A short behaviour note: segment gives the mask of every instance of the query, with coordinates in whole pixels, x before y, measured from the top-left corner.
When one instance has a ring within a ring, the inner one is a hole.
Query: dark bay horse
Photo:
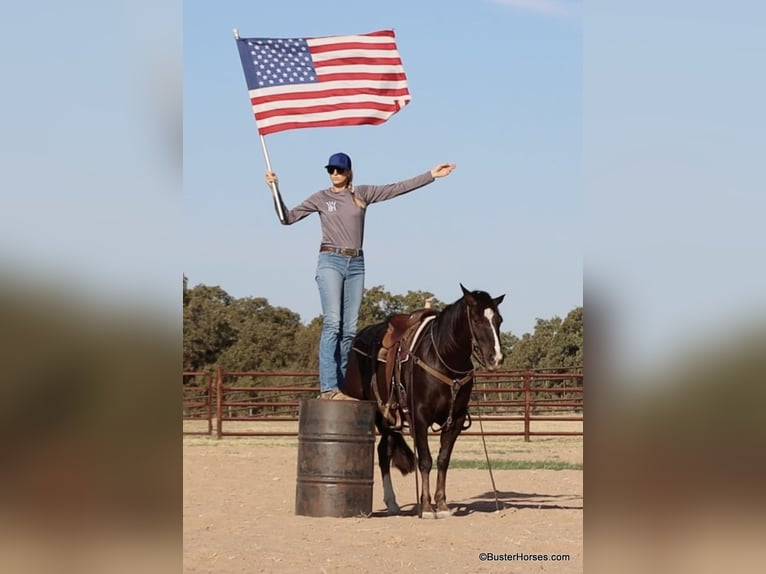
[[[405,475],[415,470],[415,456],[402,435],[402,424],[414,438],[422,484],[420,515],[424,518],[450,517],[451,512],[446,503],[446,475],[453,447],[468,418],[468,405],[474,381],[474,359],[489,369],[498,368],[503,360],[499,329],[502,319],[498,307],[505,295],[494,298],[484,291],[468,291],[461,283],[462,297],[439,312],[424,310],[408,315],[395,315],[384,322],[368,326],[358,333],[352,345],[343,392],[358,399],[373,400],[379,404],[376,422],[381,438],[377,449],[387,511],[391,515],[399,512],[390,477],[391,463]],[[433,502],[431,497],[429,477],[433,464],[428,442],[428,431],[434,424],[440,428],[440,446],[437,462],[437,481]]]

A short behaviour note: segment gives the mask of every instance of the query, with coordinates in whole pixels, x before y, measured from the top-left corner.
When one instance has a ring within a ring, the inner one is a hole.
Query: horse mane
[[[461,342],[456,339],[455,335],[459,330],[461,323],[466,317],[465,311],[466,303],[464,296],[443,308],[437,317],[432,327],[432,332],[434,339],[437,343],[440,350],[444,352],[452,352],[460,348]],[[437,330],[435,334],[433,330]]]

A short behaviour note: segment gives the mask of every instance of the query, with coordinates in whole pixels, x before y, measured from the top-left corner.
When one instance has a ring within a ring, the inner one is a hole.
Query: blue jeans
[[[352,257],[326,252],[320,252],[315,277],[319,288],[323,317],[323,323],[319,347],[319,367],[320,391],[337,390],[345,376],[351,344],[356,333],[359,311],[363,295],[365,269],[363,256]]]

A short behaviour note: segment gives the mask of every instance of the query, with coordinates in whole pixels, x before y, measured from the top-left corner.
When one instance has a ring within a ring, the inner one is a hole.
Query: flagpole
[[[286,224],[286,220],[282,208],[282,201],[277,182],[275,181],[270,186],[272,193],[277,214],[279,219],[282,224]],[[267,169],[270,173],[272,170],[264,137],[263,135],[259,135]]]
[[[282,201],[277,182],[274,182],[270,184],[276,212],[281,223],[286,225],[286,219],[283,210]],[[264,136],[260,133],[259,135],[267,169],[269,172],[273,171],[271,167],[270,161],[266,145]],[[233,28],[233,34],[236,42],[241,39],[237,28]]]

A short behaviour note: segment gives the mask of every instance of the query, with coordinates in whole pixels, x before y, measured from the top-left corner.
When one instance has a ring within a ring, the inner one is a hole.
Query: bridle
[[[468,325],[471,338],[471,358],[475,360],[483,367],[486,368],[486,362],[477,341],[472,324],[470,307],[466,306],[466,312]],[[437,358],[441,364],[449,371],[453,373],[466,375],[475,371],[474,367],[468,370],[462,371],[449,366],[440,354],[434,338],[433,323],[430,330],[430,336],[432,347]],[[413,354],[416,359],[417,357]]]
[[[473,329],[470,313],[470,307],[468,307],[467,310],[469,330],[471,334],[471,352],[472,358],[476,359],[482,367],[486,368],[487,366],[483,354],[480,349],[477,342]],[[494,331],[494,327],[490,322],[490,325]]]
[[[423,361],[415,354],[413,349],[411,353],[414,365],[418,366],[437,379],[441,382],[450,386],[451,391],[450,404],[450,412],[442,430],[451,426],[455,399],[462,386],[474,379],[474,368],[464,371],[458,370],[453,368],[448,365],[439,353],[434,337],[434,328],[432,322],[430,332],[431,343],[435,354],[441,365],[449,371],[458,375],[465,375],[460,378],[451,378],[439,371],[435,369]],[[472,325],[470,311],[470,307],[466,307],[467,318],[471,337],[471,357],[476,359],[484,368],[486,364],[478,346]],[[470,414],[468,418],[468,427],[470,427]]]

